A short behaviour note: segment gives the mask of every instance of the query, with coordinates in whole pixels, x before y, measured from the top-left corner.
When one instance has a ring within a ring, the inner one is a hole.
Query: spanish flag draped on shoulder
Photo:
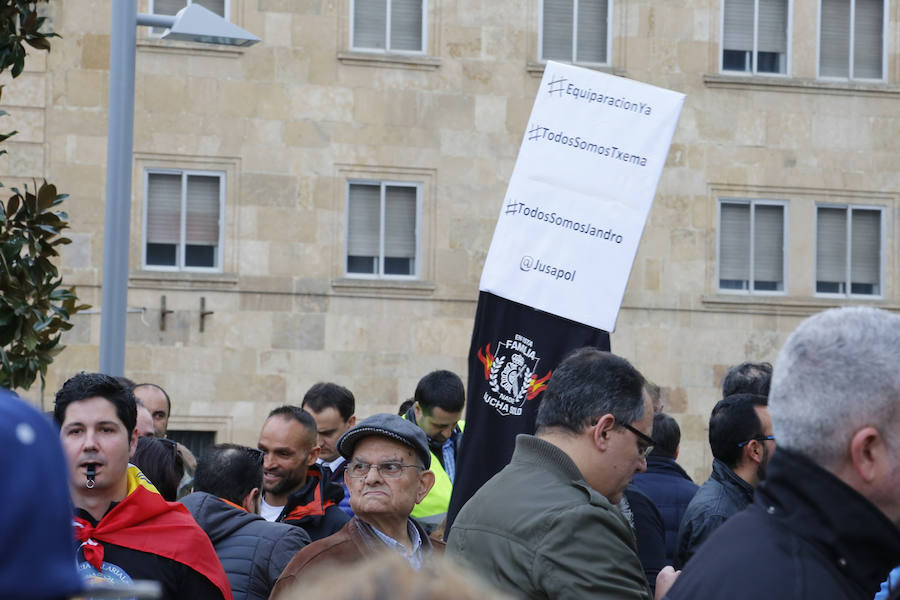
[[[542,391],[556,366],[571,350],[588,345],[607,350],[638,247],[684,100],[683,94],[612,75],[551,61],[546,66],[501,209],[481,278],[478,304],[468,359],[466,423],[448,516],[447,533],[457,512],[478,488],[510,461],[517,433],[533,433]]]
[[[209,579],[222,593],[225,600],[231,600],[232,592],[225,573],[208,537],[196,523],[184,505],[176,502],[166,502],[155,487],[135,465],[129,465],[127,472],[128,492],[125,498],[115,506],[94,526],[82,518],[75,517],[73,521],[75,537],[81,542],[85,558],[96,570],[101,570],[104,556],[103,542],[168,558],[185,565]]]

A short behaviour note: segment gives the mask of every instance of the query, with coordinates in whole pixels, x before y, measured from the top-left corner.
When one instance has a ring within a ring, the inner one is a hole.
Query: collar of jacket
[[[736,489],[742,493],[746,498],[748,503],[753,501],[754,488],[739,476],[721,460],[714,458],[713,462],[711,478],[725,485]]]
[[[674,459],[660,456],[655,456],[651,454],[647,459],[647,473],[671,474],[685,479],[689,481],[693,481],[684,470]]]
[[[296,521],[308,518],[318,518],[324,515],[326,508],[337,505],[343,497],[344,492],[340,485],[332,481],[325,481],[319,466],[314,464],[308,468],[306,483],[299,489],[291,494],[278,520],[283,521],[289,520]]]
[[[767,466],[767,477],[757,490],[756,504],[786,527],[819,548],[850,579],[856,582],[871,597],[892,568],[900,564],[900,530],[876,506],[831,473],[804,456],[783,447],[778,447]]]

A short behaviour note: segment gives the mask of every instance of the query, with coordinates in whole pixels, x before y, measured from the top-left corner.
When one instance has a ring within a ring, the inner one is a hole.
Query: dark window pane
[[[780,53],[772,52],[758,52],[757,57],[757,72],[766,73],[779,73],[782,71],[780,65]]]
[[[750,54],[749,52],[740,50],[724,50],[723,55],[723,70],[742,71],[750,71],[749,61],[748,59]]]
[[[201,431],[179,430],[168,429],[165,436],[187,447],[195,457],[199,458],[206,450],[215,444],[215,431]]]
[[[775,281],[766,281],[754,280],[754,289],[757,291],[781,291],[781,282]]]
[[[877,293],[875,284],[855,283],[851,283],[851,294],[874,295]]]
[[[403,258],[385,257],[385,275],[413,275],[413,260],[409,258]]]
[[[722,289],[745,290],[748,289],[748,283],[746,280],[726,279],[720,279],[719,287]]]
[[[844,286],[842,282],[820,281],[816,281],[816,292],[821,293],[844,293]]]
[[[348,256],[347,269],[348,273],[377,274],[377,257],[371,256]]]
[[[176,244],[147,243],[146,252],[146,264],[160,266],[176,266]]]
[[[185,267],[215,267],[216,246],[196,245],[187,244],[185,247]]]

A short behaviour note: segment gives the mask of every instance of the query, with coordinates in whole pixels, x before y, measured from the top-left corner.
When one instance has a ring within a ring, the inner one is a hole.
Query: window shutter
[[[193,3],[198,4],[220,16],[227,17],[225,13],[225,0],[193,0]]]
[[[353,46],[357,48],[364,48],[385,49],[385,42],[387,18],[387,7],[386,0],[354,0],[354,19]]]
[[[759,0],[758,41],[757,48],[758,52],[770,52],[782,54],[787,53],[787,39],[788,5],[787,0]]]
[[[754,4],[752,0],[725,0],[724,7],[723,50],[753,51],[753,30]]]
[[[876,294],[880,283],[881,259],[881,212],[877,210],[870,210],[858,209],[852,211],[851,250],[851,284],[873,284]]]
[[[160,244],[176,244],[180,242],[181,186],[181,175],[175,174],[150,173],[148,177],[147,218],[147,243]]]
[[[542,29],[542,49],[541,59],[546,60],[572,61],[573,28],[574,10],[574,0],[543,0]]]
[[[848,0],[821,0],[820,68],[819,66],[820,75],[828,77],[849,77],[850,11],[850,5]]]
[[[608,17],[608,0],[578,0],[577,49],[575,60],[579,62],[594,63],[608,63],[607,52]]]
[[[180,10],[184,8],[187,4],[187,0],[153,0],[153,13],[163,15],[175,15]],[[157,28],[161,31],[164,31],[164,28]]]
[[[391,38],[390,49],[396,51],[423,51],[423,0],[391,0]]]
[[[833,282],[842,283],[846,281],[846,209],[819,207],[817,212],[816,273],[816,282]]]
[[[384,250],[386,258],[415,258],[416,252],[416,231],[417,191],[416,187],[400,186],[386,186],[386,194],[385,235]]]
[[[882,61],[883,7],[883,0],[856,0],[856,6],[854,26],[854,55],[853,78],[862,78],[881,79],[883,75]]]
[[[719,280],[731,280],[745,282],[749,281],[750,245],[750,205],[724,202],[720,206],[720,221]]]
[[[349,191],[347,256],[375,257],[379,256],[380,206],[380,185],[351,184]]]
[[[758,204],[754,206],[755,221],[754,232],[754,281],[761,282],[774,282],[777,290],[783,290],[783,280],[784,250],[783,246],[784,218],[784,208],[780,206]]]
[[[188,175],[187,181],[186,222],[185,244],[191,244],[217,246],[219,242],[220,200],[220,177],[213,176]]]

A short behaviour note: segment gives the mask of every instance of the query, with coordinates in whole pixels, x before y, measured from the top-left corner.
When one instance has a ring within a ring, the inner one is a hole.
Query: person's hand
[[[656,581],[655,600],[662,600],[665,596],[682,571],[675,571],[673,567],[667,566],[661,570],[657,576]]]

